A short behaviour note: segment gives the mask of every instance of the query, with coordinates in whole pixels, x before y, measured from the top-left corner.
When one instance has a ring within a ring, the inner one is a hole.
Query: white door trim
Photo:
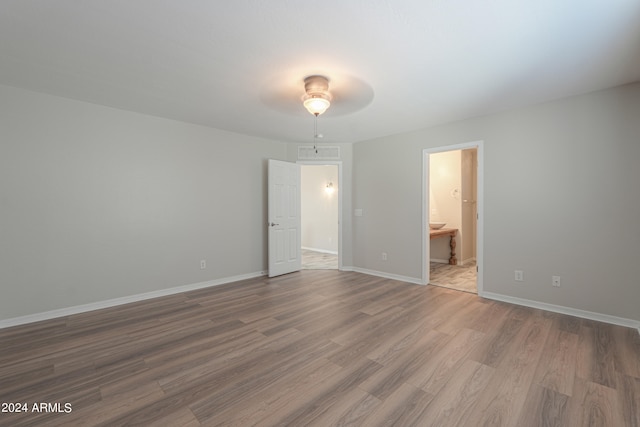
[[[484,230],[484,156],[483,141],[474,141],[466,143],[423,149],[422,200],[422,243],[423,247],[422,266],[422,284],[427,285],[429,280],[430,240],[428,234],[428,219],[430,210],[429,203],[429,154],[458,150],[477,148],[477,215],[476,254],[478,271],[477,278],[477,291],[479,296],[482,296],[483,290],[483,282],[484,260],[483,252]]]
[[[297,161],[298,164],[303,165],[338,165],[338,269],[343,271],[343,207],[344,182],[343,180],[342,161],[312,160],[305,161]]]

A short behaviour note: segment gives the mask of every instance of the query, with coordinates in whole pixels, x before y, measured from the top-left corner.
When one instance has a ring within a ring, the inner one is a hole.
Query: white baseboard
[[[480,292],[479,296],[485,298],[543,310],[603,322],[636,329],[640,335],[640,321],[629,319],[562,306],[555,305],[526,299],[488,292]],[[403,276],[350,266],[345,266],[340,271],[352,271],[370,275],[402,281],[414,284],[424,285],[420,279]]]
[[[338,255],[338,251],[334,251],[323,249],[318,248],[304,247],[304,245],[301,249],[309,250],[312,251],[317,252],[330,254],[334,255]]]
[[[145,300],[234,282],[267,275],[267,271],[261,271],[246,274],[160,290],[71,307],[7,319],[0,320],[0,329],[86,312]],[[485,298],[573,316],[637,329],[640,335],[640,321],[551,304],[489,292],[481,292],[479,296]],[[421,279],[351,266],[343,266],[342,271],[351,271],[389,279],[402,281],[414,284],[423,285]]]
[[[478,295],[485,298],[543,310],[598,321],[637,329],[640,334],[640,321],[609,315],[572,308],[568,307],[555,305],[526,299],[488,292],[483,292]]]
[[[181,286],[139,294],[86,304],[18,317],[8,319],[0,320],[0,329],[66,316],[131,303],[164,296],[225,284],[266,275],[265,271],[252,273]]]
[[[416,278],[389,273],[372,270],[355,267],[348,267],[348,269],[343,267],[343,271],[352,271],[379,277],[395,280],[421,285],[423,284],[421,278]]]
[[[429,260],[431,261],[430,262],[446,264],[449,264],[449,259],[437,259],[433,258]]]

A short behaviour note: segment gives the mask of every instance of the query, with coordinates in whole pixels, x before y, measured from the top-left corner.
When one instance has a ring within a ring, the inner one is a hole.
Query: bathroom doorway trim
[[[422,284],[427,285],[429,281],[430,240],[428,235],[429,223],[428,219],[430,210],[429,201],[429,162],[431,154],[459,150],[477,148],[477,226],[476,243],[477,277],[477,292],[479,296],[483,296],[483,283],[484,261],[483,247],[484,235],[484,154],[483,141],[473,141],[473,142],[423,149],[422,198]]]
[[[296,163],[303,166],[337,166],[338,172],[337,192],[338,200],[338,219],[337,217],[338,225],[338,270],[343,271],[344,267],[343,266],[343,217],[342,213],[344,188],[342,161],[320,160],[298,160]]]

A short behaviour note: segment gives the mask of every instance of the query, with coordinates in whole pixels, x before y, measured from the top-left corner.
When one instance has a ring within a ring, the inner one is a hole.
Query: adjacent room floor
[[[475,262],[467,263],[464,265],[451,265],[443,263],[430,262],[430,277],[429,284],[472,293],[477,293],[477,275]]]
[[[307,249],[302,249],[302,269],[338,269],[338,256],[334,254],[327,253],[315,251]]]
[[[431,262],[430,267],[430,284],[451,289],[477,294],[477,275],[475,262],[467,263],[464,265],[452,265],[441,263]],[[301,250],[302,260],[302,269],[316,270],[329,269],[338,269],[338,255],[304,249]]]

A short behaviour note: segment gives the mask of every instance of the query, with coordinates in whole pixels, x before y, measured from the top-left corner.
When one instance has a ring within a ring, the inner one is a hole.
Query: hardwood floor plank
[[[55,393],[53,394],[67,393],[77,387],[86,387],[85,381],[87,377],[95,377],[95,368],[92,366],[87,366],[59,375],[54,373],[40,378],[33,378],[27,382],[21,383],[15,378],[11,384],[4,385],[4,379],[2,382],[3,386],[0,392],[0,402],[9,402],[24,401],[30,397],[37,396],[39,401],[47,397],[44,393]]]
[[[188,369],[178,371],[173,374],[160,378],[158,382],[168,394],[174,394],[186,389],[215,378],[226,381],[231,377],[245,373],[245,369],[250,369],[259,365],[261,361],[278,359],[273,349],[288,345],[291,340],[303,339],[303,335],[295,330],[288,330],[280,334],[267,337],[257,341],[250,348],[243,348],[211,358]]]
[[[279,382],[275,383],[268,387],[258,390],[242,403],[241,408],[236,405],[232,406],[226,411],[220,409],[206,418],[201,414],[200,421],[205,424],[236,426],[244,426],[253,425],[270,416],[283,416],[290,410],[289,405],[301,396],[308,396],[317,385],[326,378],[338,373],[343,368],[326,359],[319,358],[306,365],[304,370],[298,370],[290,376],[281,378]]]
[[[363,321],[356,324],[344,331],[338,334],[336,334],[330,339],[339,344],[345,346],[363,340],[365,336],[369,336],[372,334],[378,334],[379,327],[388,322],[390,322],[399,317],[406,315],[406,309],[398,306],[394,306],[376,315],[366,315]]]
[[[347,395],[350,391],[354,389],[365,379],[380,369],[381,365],[366,359],[359,359],[357,363],[352,364],[321,382],[307,395],[295,400],[287,409],[286,414],[277,413],[260,421],[256,426],[271,426],[275,425],[292,426],[302,426],[307,425],[322,416]]]
[[[626,328],[618,326],[612,326],[612,334],[615,338],[612,343],[614,363],[616,371],[625,375],[640,379],[640,357],[633,356],[640,354],[640,333],[631,328]]]
[[[403,383],[408,382],[415,377],[417,372],[426,365],[430,365],[433,357],[440,345],[444,344],[445,339],[440,333],[432,330],[414,345],[404,350],[402,354],[391,362],[383,366],[379,371],[372,375],[358,386],[381,400],[385,400],[390,395],[394,393]]]
[[[307,426],[325,427],[328,426],[347,426],[360,425],[368,413],[374,409],[380,404],[380,400],[368,393],[358,388],[353,388],[348,392],[326,412],[312,420]]]
[[[27,384],[33,384],[41,381],[43,377],[49,377],[54,375],[55,371],[55,365],[48,360],[39,360],[5,366],[0,368],[0,378],[2,378],[2,388],[0,391],[0,399],[6,398],[8,394],[13,395],[17,389],[23,388]]]
[[[600,384],[578,378],[576,381],[576,387],[574,395],[568,404],[568,419],[576,425],[583,426],[626,426],[623,413],[623,409],[618,399],[618,395],[615,390]]]
[[[466,360],[443,387],[429,403],[418,419],[416,425],[450,426],[461,425],[481,425],[476,423],[476,418],[471,415],[480,395],[485,391],[490,381],[495,376],[495,369],[471,360]]]
[[[640,338],[635,330],[480,298],[473,294],[432,286],[420,286],[358,273],[332,270],[307,270],[273,278],[259,277],[228,284],[0,330],[0,402],[69,402],[72,413],[0,413],[0,426],[82,426],[155,425],[214,426],[283,425],[424,426],[484,425],[507,426],[542,425],[603,425],[640,427]]]
[[[424,322],[417,322],[414,324],[410,324],[403,328],[396,334],[387,338],[386,340],[379,340],[376,347],[365,356],[369,359],[386,366],[398,358],[403,356],[407,350],[413,347],[421,340],[426,339],[434,342],[435,345],[443,344],[449,335],[433,330],[429,325]]]
[[[418,426],[418,420],[435,396],[404,382],[396,391],[370,412],[360,425],[370,427],[416,426]]]
[[[572,395],[575,378],[575,369],[577,357],[578,341],[578,335],[566,332],[558,328],[551,331],[548,338],[534,377],[534,381],[546,388],[568,396]]]
[[[437,394],[464,361],[469,353],[478,345],[484,336],[484,333],[468,329],[463,329],[453,337],[449,339],[445,345],[435,350],[430,356],[428,362],[423,364],[411,377],[407,379],[407,382],[432,394]]]
[[[575,334],[579,334],[580,330],[583,320],[579,318],[572,316],[567,315],[555,314],[554,319],[557,323],[557,327],[562,331]]]
[[[520,427],[563,427],[571,424],[567,413],[567,404],[570,397],[551,389],[542,386],[538,384],[532,384],[519,420],[517,424]]]
[[[618,399],[622,407],[622,417],[624,421],[623,425],[633,427],[640,427],[640,379],[620,374],[619,377]]]
[[[488,340],[484,340],[482,344],[475,350],[471,358],[483,364],[494,367],[497,367],[507,353],[507,349],[512,345],[515,338],[521,331],[524,325],[523,321],[506,317],[503,322],[495,330],[488,333]]]
[[[532,383],[535,370],[542,353],[543,345],[547,338],[552,322],[542,317],[538,310],[528,319],[517,320],[523,322],[522,326],[510,344],[504,348],[505,356],[496,367],[496,373],[475,406],[471,419],[475,420],[479,426],[500,425],[516,425],[527,397],[528,391]]]
[[[290,348],[261,358],[253,363],[253,366],[244,366],[240,369],[233,370],[231,376],[222,376],[223,381],[218,381],[216,390],[197,400],[190,406],[195,415],[201,420],[210,418],[239,402],[249,399],[258,387],[263,388],[277,387],[278,385],[301,372],[305,371],[315,360],[325,360],[325,355],[336,345],[329,341],[321,341],[305,336],[306,343],[297,351]],[[262,363],[269,364],[270,369],[265,371],[261,365]]]
[[[145,427],[170,427],[174,426],[185,427],[198,427],[202,425],[195,416],[187,407],[181,408],[173,413],[166,416],[159,420],[151,422],[145,425]]]
[[[594,323],[583,326],[580,331],[579,339],[577,371],[577,376],[585,380],[593,382],[612,388],[616,389],[616,373],[615,366],[614,347],[612,343],[613,336],[611,334],[612,330],[611,325]]]
[[[502,327],[507,319],[512,308],[509,304],[498,301],[486,300],[480,300],[484,305],[482,309],[477,312],[475,316],[470,316],[470,323],[468,328],[478,330],[487,333],[487,337],[494,333]]]
[[[70,413],[51,422],[50,426],[87,425],[91,425],[110,424],[112,420],[134,411],[158,400],[164,398],[164,393],[157,383],[153,382],[146,384],[141,384],[136,388],[127,392],[116,395],[111,395],[93,404],[80,409],[75,409]]]
[[[391,308],[395,306],[402,306],[415,298],[414,291],[410,288],[406,288],[404,292],[398,292],[393,289],[391,289],[384,293],[370,299],[371,302],[359,310],[362,312],[369,315],[375,315],[383,311]]]
[[[484,306],[479,297],[470,299],[466,298],[460,301],[454,306],[457,308],[444,318],[440,320],[436,326],[436,329],[451,336],[455,335],[462,329],[466,328],[471,325],[472,320]]]

